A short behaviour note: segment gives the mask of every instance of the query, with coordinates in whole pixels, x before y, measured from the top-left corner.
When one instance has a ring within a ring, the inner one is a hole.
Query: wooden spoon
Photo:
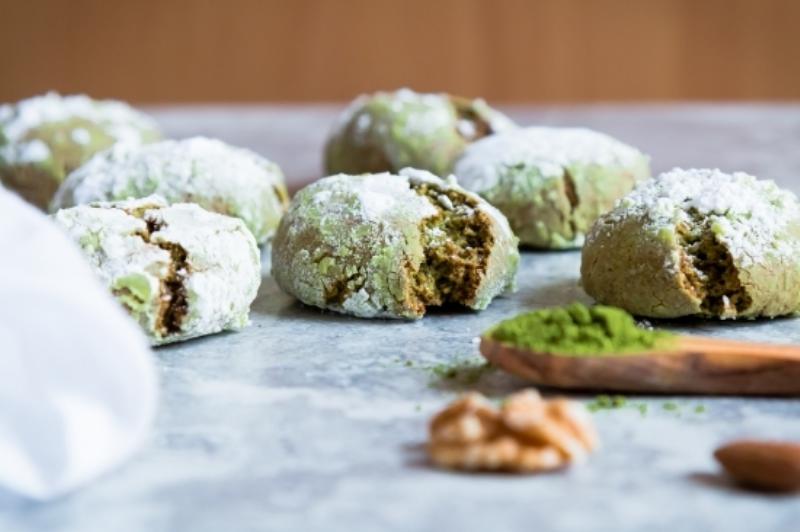
[[[744,342],[692,336],[679,336],[676,343],[666,350],[656,350],[635,354],[592,356],[570,356],[536,352],[497,341],[487,337],[481,337],[480,353],[493,364],[538,385],[560,388],[628,392],[800,396],[800,346]]]

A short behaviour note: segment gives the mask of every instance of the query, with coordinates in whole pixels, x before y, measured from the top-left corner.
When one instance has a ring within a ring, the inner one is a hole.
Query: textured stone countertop
[[[282,293],[266,273],[247,329],[156,350],[162,381],[161,408],[152,440],[132,461],[84,490],[45,505],[0,496],[0,532],[58,530],[74,532],[352,531],[627,531],[708,531],[797,530],[800,522],[800,498],[758,495],[736,490],[720,474],[710,454],[717,444],[739,436],[800,438],[800,400],[684,397],[630,397],[633,407],[594,414],[604,447],[585,465],[562,473],[539,476],[465,475],[430,469],[421,451],[429,416],[462,390],[475,388],[497,398],[525,384],[496,370],[475,372],[480,360],[474,338],[490,324],[524,310],[588,299],[578,286],[578,252],[523,253],[517,294],[496,300],[485,312],[436,312],[416,323],[358,320],[307,309]],[[800,105],[706,105],[672,106],[510,107],[509,112],[522,123],[590,126],[606,131],[651,153],[655,172],[677,166],[717,166],[725,170],[744,170],[800,190]],[[322,141],[335,115],[335,107],[162,107],[152,110],[171,136],[206,134],[253,148],[284,166],[293,188],[318,176]],[[679,322],[665,325],[704,334],[782,342],[800,342],[800,319],[740,323]],[[462,368],[454,378],[441,374],[441,366]],[[664,409],[665,402],[677,403],[677,410]],[[644,414],[635,406],[648,405]]]

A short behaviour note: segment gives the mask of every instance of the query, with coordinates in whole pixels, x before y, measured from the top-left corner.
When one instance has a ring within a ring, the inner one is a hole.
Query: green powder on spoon
[[[618,354],[629,354],[668,347],[677,336],[667,332],[644,329],[638,326],[632,316],[622,309],[600,305],[590,307],[580,303],[574,303],[569,306],[546,308],[519,315],[499,323],[483,334],[488,338],[534,351],[553,354],[583,356],[598,356]]]

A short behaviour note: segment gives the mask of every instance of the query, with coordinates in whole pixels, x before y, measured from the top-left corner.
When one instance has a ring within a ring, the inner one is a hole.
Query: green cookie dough
[[[514,124],[501,113],[491,108],[482,99],[471,100],[443,94],[418,94],[406,88],[393,92],[380,92],[359,97],[343,112],[329,138],[325,150],[325,167],[328,174],[342,173],[353,174],[387,172],[396,172],[405,167],[423,169],[443,177],[449,174],[454,160],[471,142],[496,132],[513,128]]]
[[[634,314],[657,318],[674,318],[688,316],[725,319],[771,317],[794,313],[800,310],[800,205],[792,193],[779,188],[771,181],[762,181],[743,173],[726,174],[718,170],[689,170],[675,169],[639,185],[618,203],[612,211],[600,217],[591,229],[583,249],[581,271],[584,290],[599,302],[623,308]]]
[[[62,96],[55,93],[48,94],[0,106],[0,181],[8,188],[14,190],[32,204],[45,209],[59,185],[68,173],[82,164],[94,154],[119,142],[141,144],[158,140],[161,136],[154,121],[122,102],[107,100],[97,101],[83,95]]]
[[[568,128],[529,127],[505,132],[481,140],[469,146],[455,163],[454,172],[462,186],[481,195],[505,214],[522,245],[538,248],[555,249],[581,247],[586,232],[597,217],[612,208],[615,201],[631,190],[637,181],[649,177],[649,158],[635,149],[601,133],[586,129]]]
[[[273,242],[272,275],[283,290],[309,305],[366,318],[378,317],[415,319],[423,317],[427,307],[455,304],[479,310],[485,308],[495,296],[513,289],[519,257],[516,239],[503,215],[479,197],[462,189],[451,180],[442,180],[425,171],[406,169],[399,174],[341,175],[324,178],[298,192],[281,222]]]
[[[288,196],[280,167],[248,150],[234,147],[217,140],[201,137],[196,137],[179,141],[167,140],[143,146],[119,144],[98,154],[69,175],[56,194],[50,209],[54,210],[99,201],[116,201],[143,197],[156,194],[172,203],[193,202],[211,211],[240,218],[253,233],[258,243],[264,243],[273,235],[288,203]]]

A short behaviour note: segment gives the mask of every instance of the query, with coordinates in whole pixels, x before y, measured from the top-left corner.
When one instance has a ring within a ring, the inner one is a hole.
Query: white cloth
[[[38,499],[54,497],[82,485],[124,461],[142,444],[150,429],[156,408],[157,382],[152,353],[141,331],[94,277],[77,248],[47,217],[0,187],[0,488]]]

